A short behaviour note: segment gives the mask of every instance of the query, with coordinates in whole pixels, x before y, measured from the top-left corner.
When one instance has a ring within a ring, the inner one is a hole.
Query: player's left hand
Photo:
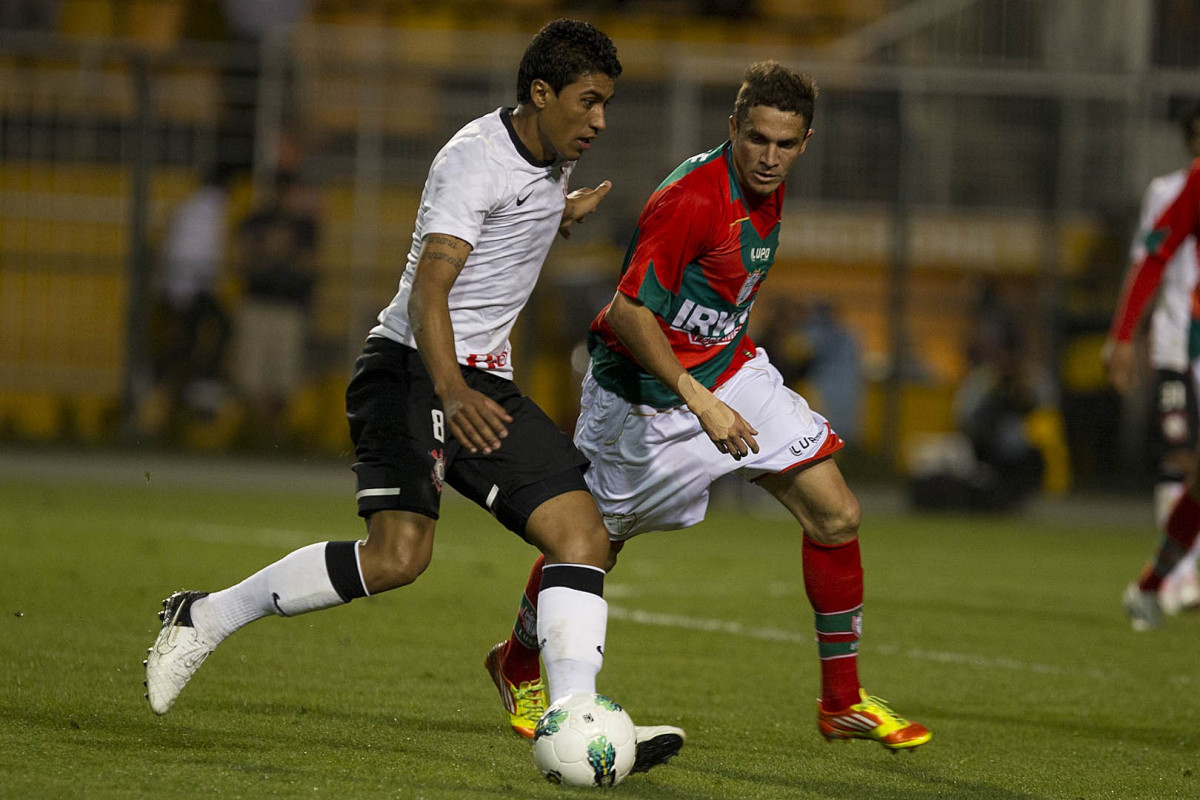
[[[736,460],[740,460],[752,453],[759,453],[759,447],[755,437],[758,432],[736,411],[719,400],[717,404],[701,412],[698,417],[702,427],[720,452],[728,454]]]
[[[566,204],[559,230],[560,234],[565,238],[570,238],[569,226],[574,223],[581,223],[587,215],[593,212],[612,187],[611,181],[605,180],[594,188],[583,188],[573,191],[567,195]]]

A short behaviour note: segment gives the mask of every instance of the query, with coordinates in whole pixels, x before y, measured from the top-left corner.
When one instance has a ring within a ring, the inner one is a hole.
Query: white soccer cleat
[[[649,771],[653,767],[665,764],[681,750],[687,736],[680,727],[665,726],[635,726],[636,758],[630,774]]]
[[[1172,574],[1167,577],[1160,588],[1158,598],[1162,611],[1168,615],[1176,615],[1182,612],[1195,610],[1200,608],[1200,578],[1195,571],[1188,570],[1180,574]]]
[[[1135,582],[1130,584],[1125,590],[1122,597],[1122,605],[1134,631],[1143,632],[1161,628],[1163,624],[1163,615],[1156,592],[1142,591]]]
[[[190,613],[192,603],[208,593],[196,591],[179,591],[163,601],[163,611],[159,612],[162,627],[144,662],[146,669],[146,696],[153,711],[160,716],[168,711],[187,683],[215,647],[195,630]]]

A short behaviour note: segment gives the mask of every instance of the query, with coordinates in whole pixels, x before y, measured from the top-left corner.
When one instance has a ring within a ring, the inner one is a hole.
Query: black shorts
[[[1156,457],[1160,459],[1172,451],[1194,449],[1197,441],[1197,423],[1198,413],[1196,389],[1191,374],[1159,369],[1155,371],[1154,426],[1153,437]]]
[[[487,371],[469,367],[460,368],[469,387],[497,401],[513,419],[499,449],[490,454],[470,453],[448,432],[439,398],[435,395],[432,381],[418,352],[384,337],[369,336],[346,393],[347,415],[356,456],[358,514],[364,518],[379,510],[406,510],[438,519],[441,493],[445,482],[495,516],[507,528],[523,537],[530,513],[546,500],[569,491],[588,491],[583,476],[589,462],[573,443],[533,401],[522,395],[516,385]]]

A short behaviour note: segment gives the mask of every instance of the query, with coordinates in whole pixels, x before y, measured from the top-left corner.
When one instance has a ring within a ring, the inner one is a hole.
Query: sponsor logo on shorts
[[[789,450],[792,454],[799,457],[805,455],[805,450],[821,442],[825,437],[825,431],[822,432],[815,436],[806,436],[799,439],[798,443],[791,445]]]

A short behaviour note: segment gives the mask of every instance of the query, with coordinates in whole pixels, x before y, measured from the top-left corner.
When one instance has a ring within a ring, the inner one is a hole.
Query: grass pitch
[[[865,686],[934,731],[933,742],[913,753],[891,754],[868,742],[826,744],[816,732],[817,661],[810,612],[801,584],[797,527],[783,519],[719,512],[691,531],[646,535],[629,544],[605,588],[612,612],[600,688],[620,700],[640,723],[680,723],[690,735],[683,753],[668,766],[632,778],[614,791],[623,797],[674,800],[716,798],[1179,798],[1200,796],[1195,675],[1200,659],[1200,615],[1172,618],[1161,633],[1136,635],[1122,618],[1117,596],[1155,542],[1148,523],[1069,512],[1004,519],[878,514],[866,500],[862,536],[867,585],[860,670]],[[175,588],[220,589],[307,542],[359,537],[348,470],[321,490],[237,481],[216,485],[122,473],[127,463],[102,478],[0,479],[0,798],[266,797],[549,798],[580,794],[542,782],[525,742],[510,734],[481,659],[509,630],[533,552],[474,507],[448,499],[430,570],[413,586],[323,613],[258,621],[221,644],[166,717],[153,716],[142,696],[142,659],[157,630],[158,602]]]

